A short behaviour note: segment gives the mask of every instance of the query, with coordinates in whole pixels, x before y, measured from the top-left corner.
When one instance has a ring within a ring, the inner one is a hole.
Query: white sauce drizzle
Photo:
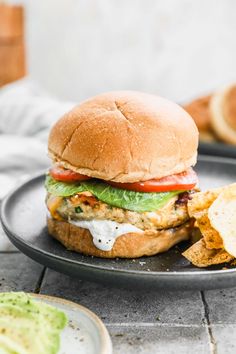
[[[101,250],[106,251],[110,251],[112,248],[117,238],[122,235],[127,233],[136,232],[143,232],[142,230],[128,223],[118,223],[114,221],[106,220],[83,220],[77,221],[73,220],[69,220],[70,223],[82,228],[88,229],[93,237],[93,242],[96,247]]]

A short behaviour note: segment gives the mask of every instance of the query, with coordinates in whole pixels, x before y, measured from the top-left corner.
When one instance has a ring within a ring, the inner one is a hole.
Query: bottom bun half
[[[174,228],[156,231],[148,230],[141,233],[129,233],[119,236],[114,243],[112,250],[108,251],[103,251],[99,249],[93,244],[93,240],[90,232],[86,229],[78,227],[65,221],[60,221],[49,218],[47,220],[49,234],[65,246],[68,250],[72,250],[87,255],[105,258],[114,258],[118,257],[123,258],[135,258],[154,255],[168,250],[173,246],[183,240],[188,240],[191,234],[192,226],[192,221],[188,222],[178,227]]]

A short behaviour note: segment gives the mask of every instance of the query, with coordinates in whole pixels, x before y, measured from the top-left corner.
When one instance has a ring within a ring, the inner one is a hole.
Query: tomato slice
[[[82,181],[90,179],[91,177],[75,172],[71,170],[62,168],[63,167],[56,166],[54,167],[53,167],[49,170],[49,174],[56,180],[58,181],[67,182]]]
[[[142,182],[126,183],[119,183],[111,181],[107,181],[105,182],[117,188],[134,191],[141,192],[164,192],[180,190],[189,190],[193,188],[198,182],[198,178],[195,172],[191,167],[189,169],[181,173],[168,176],[164,177],[160,179],[153,179],[146,181]],[[49,174],[57,181],[68,182],[82,181],[87,180],[92,178],[90,177],[59,166],[54,166],[49,170]]]
[[[181,173],[168,176],[164,177],[160,179],[153,179],[146,181],[142,182],[126,183],[118,183],[110,181],[105,181],[113,186],[117,188],[135,191],[140,192],[166,192],[178,190],[189,190],[193,188],[198,182],[198,178],[195,172],[191,167],[189,169]]]

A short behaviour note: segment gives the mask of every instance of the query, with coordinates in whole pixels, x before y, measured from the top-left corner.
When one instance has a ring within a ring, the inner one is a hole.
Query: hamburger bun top
[[[92,177],[119,182],[130,182],[143,181],[155,178],[159,178],[181,172],[185,170],[196,163],[198,140],[198,130],[191,116],[178,105],[158,96],[130,91],[118,91],[98,95],[82,103],[63,116],[53,127],[50,133],[48,145],[49,155],[54,161],[58,161],[66,168]]]
[[[209,106],[211,98],[211,95],[206,96],[202,97],[196,99],[189,103],[183,106],[183,107],[191,116],[194,120],[200,132],[205,131],[203,132],[207,132],[212,129],[211,128],[211,122]]]
[[[232,85],[228,85],[224,87],[213,95],[210,105],[211,115],[211,122],[214,130],[218,137],[222,140],[227,143],[236,145],[236,84]]]

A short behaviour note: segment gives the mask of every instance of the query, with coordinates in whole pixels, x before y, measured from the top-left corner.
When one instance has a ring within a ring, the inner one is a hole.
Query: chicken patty
[[[70,220],[90,220],[94,219],[115,221],[119,223],[129,223],[143,230],[155,230],[166,229],[178,226],[190,219],[187,210],[187,200],[191,198],[189,193],[186,192],[174,197],[161,208],[155,211],[149,212],[137,212],[111,206],[99,200],[89,192],[82,192],[71,197],[63,198],[59,197],[55,197],[50,194],[47,197],[47,206],[53,217],[57,219]]]

